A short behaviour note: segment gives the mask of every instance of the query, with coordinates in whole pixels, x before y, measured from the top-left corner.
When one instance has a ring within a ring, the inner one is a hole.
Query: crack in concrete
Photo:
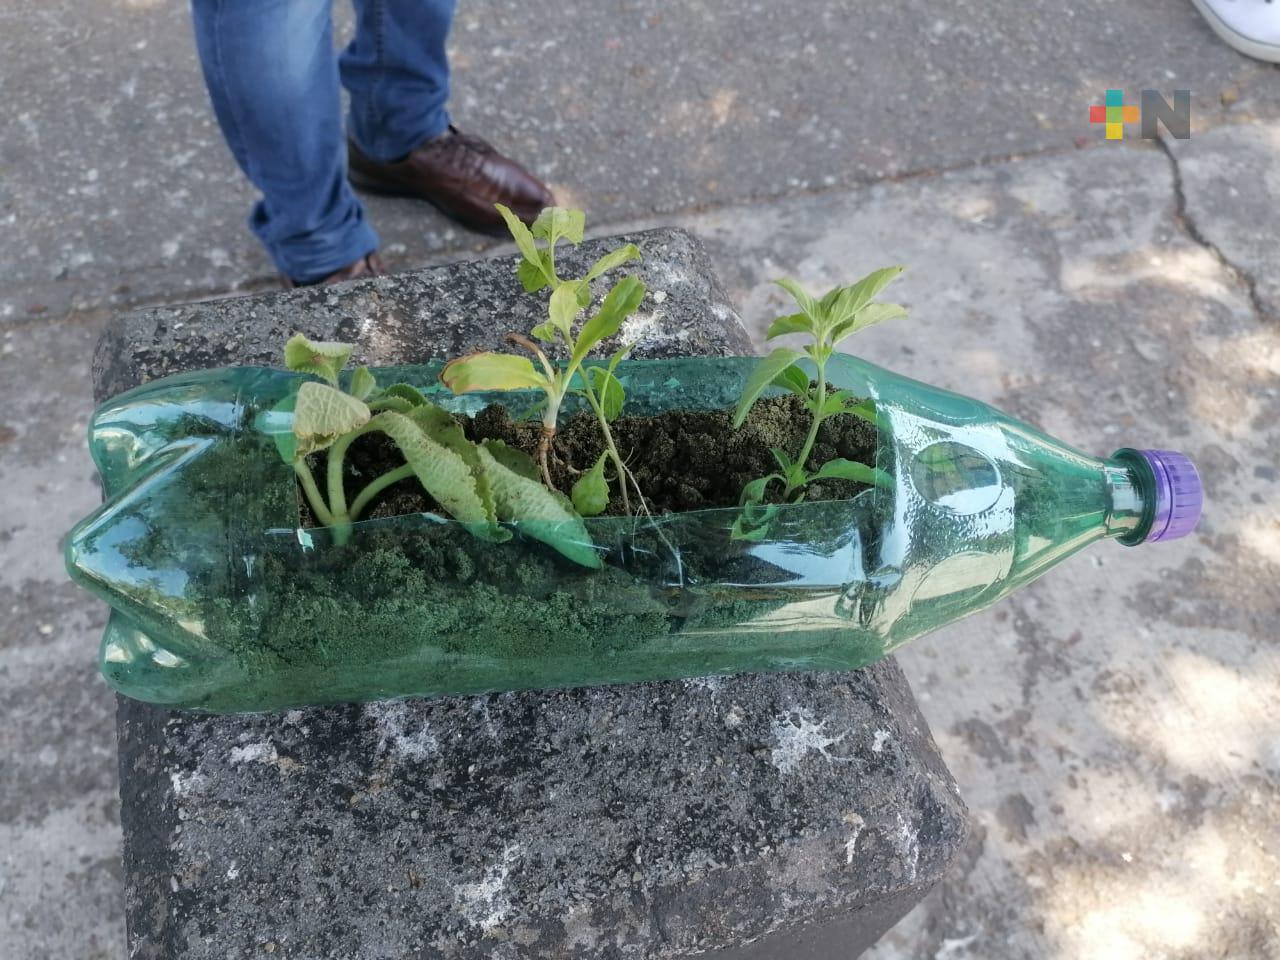
[[[1223,267],[1245,291],[1254,314],[1261,320],[1268,321],[1275,319],[1265,306],[1258,292],[1256,280],[1248,271],[1232,262],[1217,245],[1202,232],[1189,212],[1185,186],[1178,160],[1164,137],[1160,137],[1155,140],[1156,147],[1169,161],[1172,177],[1175,200],[1174,221],[1188,238],[1211,253]]]

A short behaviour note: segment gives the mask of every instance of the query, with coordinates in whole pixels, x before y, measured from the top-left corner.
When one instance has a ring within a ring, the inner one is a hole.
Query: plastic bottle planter
[[[526,535],[500,545],[476,540],[455,522],[424,514],[360,522],[340,547],[325,529],[299,529],[296,477],[276,452],[272,434],[292,429],[288,415],[272,411],[301,381],[278,369],[240,368],[169,377],[119,396],[95,412],[89,439],[109,500],[72,532],[66,554],[72,577],[113,607],[101,648],[101,671],[115,689],[141,700],[212,711],[252,711],[323,702],[607,683],[749,671],[848,670],[873,662],[913,637],[992,603],[1086,545],[1109,535],[1129,544],[1184,534],[1199,515],[1199,490],[1193,467],[1178,455],[1122,451],[1106,462],[1085,456],[977,402],[900,377],[853,358],[837,357],[827,371],[833,384],[876,399],[881,435],[876,465],[896,478],[892,489],[870,489],[850,500],[782,505],[761,542],[730,540],[737,509],[702,510],[647,520],[596,517],[585,524],[604,568],[587,570]],[[732,358],[626,363],[621,369],[630,415],[732,407],[755,360]],[[378,372],[381,382],[408,380],[457,413],[475,413],[498,396],[453,397],[437,385],[438,365]]]

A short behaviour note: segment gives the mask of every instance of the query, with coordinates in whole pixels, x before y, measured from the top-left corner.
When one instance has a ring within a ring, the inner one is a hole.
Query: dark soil
[[[672,411],[650,417],[621,417],[611,425],[616,445],[646,497],[651,513],[658,514],[737,506],[745,483],[778,470],[770,449],[776,447],[795,455],[803,445],[811,420],[799,397],[789,395],[758,401],[740,430],[732,429],[732,411]],[[554,444],[551,479],[567,495],[576,478],[572,470],[585,470],[595,463],[604,448],[597,421],[588,413],[577,413],[561,423]],[[823,422],[809,464],[811,468],[838,457],[874,465],[877,439],[873,426],[854,416],[838,416]],[[534,454],[540,429],[536,421],[515,421],[503,405],[490,405],[473,418],[459,418],[471,440],[497,439]],[[353,496],[368,480],[404,463],[396,447],[385,436],[374,434],[356,441],[347,454],[348,496]],[[374,519],[439,510],[414,478],[393,485],[372,503],[360,519]],[[866,487],[851,481],[823,481],[806,488],[806,501],[851,499]],[[605,467],[613,496],[606,515],[623,515],[623,505],[611,466]],[[299,491],[302,525],[318,525]],[[782,492],[780,483],[769,488],[774,499]]]

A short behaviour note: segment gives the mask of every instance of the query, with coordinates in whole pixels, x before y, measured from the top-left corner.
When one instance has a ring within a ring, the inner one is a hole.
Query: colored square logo
[[[1127,105],[1123,103],[1123,90],[1110,89],[1105,92],[1104,104],[1091,106],[1089,114],[1090,123],[1104,126],[1106,140],[1122,140],[1124,136],[1124,124],[1139,123],[1141,116],[1140,108],[1136,105]]]

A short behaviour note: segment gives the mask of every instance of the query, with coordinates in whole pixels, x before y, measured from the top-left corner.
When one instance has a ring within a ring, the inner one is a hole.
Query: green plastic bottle
[[[276,451],[274,435],[292,430],[286,400],[303,378],[268,368],[239,368],[168,377],[102,404],[89,425],[90,448],[103,480],[107,502],[71,532],[65,554],[71,577],[112,606],[100,653],[102,675],[121,693],[150,702],[216,712],[256,711],[327,702],[612,683],[757,671],[851,670],[869,664],[918,635],[989,605],[1094,541],[1113,537],[1128,545],[1171,539],[1193,530],[1201,509],[1200,480],[1187,457],[1167,451],[1120,450],[1107,460],[1087,456],[977,401],[909,380],[854,358],[837,355],[827,368],[831,383],[875,400],[880,438],[875,465],[895,481],[846,500],[780,505],[757,543],[731,538],[738,509],[703,510],[651,518],[587,519],[588,544],[604,561],[596,571],[571,562],[522,525],[508,543],[481,542],[453,521],[427,513],[356,523],[342,544],[323,528],[301,529],[295,476]],[[619,369],[631,415],[733,406],[755,362],[754,358],[628,362]],[[377,371],[380,382],[408,381],[457,413],[474,413],[497,399],[519,409],[510,394],[454,396],[437,385],[438,364]]]

